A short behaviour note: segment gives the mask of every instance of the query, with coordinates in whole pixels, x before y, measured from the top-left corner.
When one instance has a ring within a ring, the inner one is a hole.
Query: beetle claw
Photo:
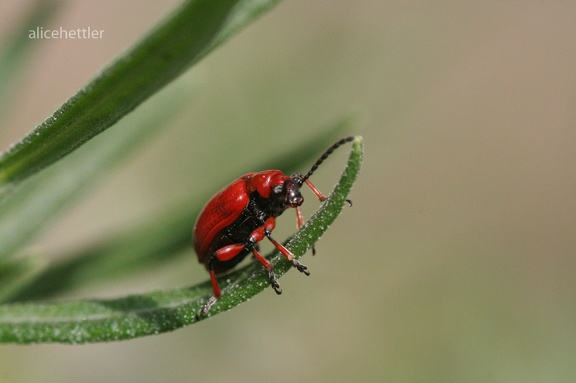
[[[282,294],[282,291],[274,273],[271,269],[269,272],[269,277],[270,283],[272,287],[278,295]]]
[[[310,273],[305,265],[301,264],[301,263],[294,259],[292,261],[293,266],[295,267],[301,272],[308,276],[310,275]]]
[[[205,316],[209,311],[212,306],[216,303],[217,299],[215,296],[212,296],[207,302],[207,303],[203,305],[199,311],[197,313],[195,317],[197,321],[198,320],[199,320],[201,316]]]

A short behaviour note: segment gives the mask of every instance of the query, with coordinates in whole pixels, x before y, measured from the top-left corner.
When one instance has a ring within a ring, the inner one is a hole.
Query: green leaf
[[[36,278],[39,273],[44,269],[45,263],[40,257],[22,257],[15,259],[4,260],[0,261],[0,301],[5,301],[16,294]]]
[[[71,254],[64,256],[62,260],[48,267],[31,284],[10,299],[14,301],[45,299],[74,288],[98,281],[109,280],[124,274],[133,273],[138,269],[152,268],[192,249],[191,233],[194,222],[204,203],[211,195],[204,195],[179,204],[138,227],[133,228],[115,237]],[[246,167],[249,169],[282,169],[288,174],[302,169],[303,164],[311,162],[317,156],[318,148],[326,147],[350,127],[350,119],[343,119],[321,130],[320,134],[295,147],[288,155],[282,155],[263,164]]]
[[[21,343],[25,344],[54,342],[69,343],[82,343],[120,340],[171,331],[197,321],[195,315],[203,303],[211,294],[210,281],[183,290],[161,291],[112,300],[87,300],[72,302],[46,304],[13,304],[0,306],[0,341],[10,343]],[[347,166],[338,183],[327,199],[299,232],[285,244],[298,258],[317,241],[341,211],[354,182],[359,174],[363,156],[362,137],[357,137],[353,142],[352,149]],[[253,263],[228,275],[227,281],[221,283],[224,296],[211,308],[210,315],[214,315],[230,309],[249,299],[266,288],[269,284],[266,271],[259,264]],[[276,252],[268,257],[275,265],[275,271],[278,278],[292,267],[281,255]]]
[[[264,11],[274,5],[279,0],[188,0],[145,38],[106,68],[102,72],[21,141],[11,148],[0,157],[0,186],[23,179],[57,161],[114,124],[152,95],[177,77],[221,43]]]
[[[108,174],[113,166],[122,160],[141,144],[166,124],[179,108],[184,108],[183,103],[179,102],[186,91],[183,83],[146,104],[141,113],[132,115],[121,123],[118,128],[103,135],[54,166],[17,185],[0,200],[0,258],[12,255],[35,236],[56,214],[69,205],[93,182]]]

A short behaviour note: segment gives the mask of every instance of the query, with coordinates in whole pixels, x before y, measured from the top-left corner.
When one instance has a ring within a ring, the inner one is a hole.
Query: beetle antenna
[[[349,136],[340,140],[334,144],[324,152],[320,158],[316,161],[306,175],[302,179],[301,183],[303,184],[317,169],[335,150],[339,147],[348,142],[352,141],[357,137],[353,136]]]

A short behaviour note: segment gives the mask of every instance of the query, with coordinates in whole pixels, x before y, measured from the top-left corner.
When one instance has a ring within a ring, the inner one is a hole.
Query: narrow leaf
[[[15,304],[0,306],[0,341],[25,344],[54,342],[73,343],[101,342],[128,339],[174,330],[197,321],[195,315],[203,303],[211,294],[210,281],[193,287],[179,290],[155,292],[113,300],[89,300],[63,303],[41,304]],[[346,199],[359,172],[362,160],[362,137],[357,137],[353,144],[347,167],[332,193],[300,231],[287,242],[286,246],[299,258],[327,229],[341,211]],[[268,282],[266,273],[259,264],[253,263],[230,274],[226,283],[222,283],[224,295],[212,308],[210,314],[214,315],[227,310],[249,299],[267,287]],[[289,263],[278,254],[273,253],[269,258],[274,262],[278,278],[290,268]]]
[[[189,0],[139,43],[106,68],[102,72],[27,136],[0,157],[0,185],[23,179],[58,160],[114,124],[148,98],[177,77],[235,32],[279,0]]]
[[[22,257],[0,261],[0,302],[5,301],[16,294],[27,285],[44,269],[45,263],[40,257],[35,257],[29,256],[27,257]]]
[[[153,133],[159,130],[183,104],[178,102],[182,97],[183,91],[181,87],[175,87],[172,92],[168,92],[146,105],[141,114],[136,114],[125,120],[118,130],[110,131],[108,135],[104,135],[51,168],[19,184],[0,200],[0,258],[13,254],[34,237],[59,212],[74,201],[92,182],[109,173],[112,166],[118,163],[146,140],[153,137]]]
[[[117,277],[127,273],[133,273],[137,269],[152,268],[186,252],[189,257],[192,249],[191,234],[194,222],[204,203],[209,199],[210,194],[203,197],[196,197],[177,206],[141,225],[110,239],[65,256],[63,260],[51,265],[28,286],[12,298],[13,301],[34,300],[45,299],[80,286]],[[350,119],[343,119],[321,130],[320,134],[295,147],[288,155],[283,155],[259,165],[247,166],[244,173],[254,170],[271,168],[283,170],[288,174],[302,169],[303,164],[309,163],[316,158],[318,150],[333,142],[346,129],[350,127]]]

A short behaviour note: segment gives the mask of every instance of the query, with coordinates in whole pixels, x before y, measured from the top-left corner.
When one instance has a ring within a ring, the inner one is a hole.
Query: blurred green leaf
[[[147,36],[110,65],[21,141],[12,147],[0,157],[0,185],[22,180],[60,159],[114,124],[156,92],[176,78],[235,32],[250,22],[264,11],[274,5],[279,0],[189,0],[176,10]]]
[[[45,304],[39,303],[0,305],[0,341],[10,343],[44,343],[48,342],[77,343],[99,342],[129,339],[174,330],[197,321],[195,315],[203,303],[211,294],[211,285],[209,281],[187,289],[154,292],[115,300],[90,300],[62,303]],[[358,136],[353,142],[352,149],[347,166],[338,183],[328,198],[298,233],[287,242],[286,246],[299,258],[316,242],[341,211],[359,173],[363,157],[362,138]],[[269,285],[267,273],[258,263],[253,263],[228,275],[226,281],[220,282],[224,294],[212,308],[209,315],[214,315],[230,309],[247,300],[263,290]],[[274,264],[277,277],[282,275],[291,268],[291,264],[276,252],[268,257]]]
[[[175,115],[178,109],[184,106],[180,101],[185,93],[181,85],[146,104],[141,113],[132,115],[120,124],[117,128],[96,139],[61,162],[14,187],[0,202],[0,258],[12,255],[33,238],[59,212],[74,201],[92,182],[109,173],[111,168],[122,160],[147,139],[152,138],[154,133]]]
[[[39,273],[44,269],[45,263],[40,257],[33,257],[32,256],[5,260],[0,261],[0,302],[5,301],[19,292],[23,288],[36,278]]]

